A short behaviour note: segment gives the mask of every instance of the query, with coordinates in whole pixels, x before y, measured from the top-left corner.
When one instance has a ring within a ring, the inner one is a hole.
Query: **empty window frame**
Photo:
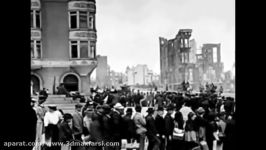
[[[70,29],[74,29],[87,28],[91,26],[93,27],[93,15],[91,18],[91,14],[89,18],[88,16],[89,16],[87,11],[71,11],[73,12],[69,12],[69,27]],[[90,20],[92,20],[92,23],[90,23]]]
[[[217,51],[218,53],[217,48],[218,47],[214,47],[213,50],[213,61],[215,64],[218,60],[217,61],[218,56],[217,53],[218,55]]]
[[[42,50],[41,45],[41,41],[37,40],[31,40],[31,58],[36,59],[40,59],[41,57],[41,48]]]
[[[41,14],[39,10],[31,10],[31,28],[41,28]]]
[[[95,58],[95,42],[83,41],[70,41],[70,58],[73,59],[80,59]]]

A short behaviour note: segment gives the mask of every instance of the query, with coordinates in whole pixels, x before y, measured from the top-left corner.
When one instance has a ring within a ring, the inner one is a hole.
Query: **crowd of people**
[[[120,150],[121,148],[123,139],[126,139],[127,143],[138,143],[138,150],[144,150],[146,146],[148,150],[170,150],[179,149],[184,150],[199,149],[206,150],[221,149],[226,150],[235,149],[235,102],[233,97],[224,97],[214,92],[202,92],[198,94],[171,92],[166,91],[158,92],[133,92],[117,91],[114,89],[106,90],[102,90],[92,91],[91,97],[88,97],[85,104],[76,103],[74,114],[65,113],[61,110],[57,110],[56,105],[48,105],[48,112],[36,99],[32,99],[32,106],[36,112],[38,120],[37,122],[36,141],[39,142],[43,140],[45,141],[43,145],[39,147],[35,147],[36,150],[41,149],[51,149],[58,150],[63,149],[70,150],[103,150]],[[113,146],[69,146],[52,146],[51,142],[59,142],[68,143],[72,141],[81,142],[115,142],[120,144]],[[144,115],[143,108],[148,108]]]

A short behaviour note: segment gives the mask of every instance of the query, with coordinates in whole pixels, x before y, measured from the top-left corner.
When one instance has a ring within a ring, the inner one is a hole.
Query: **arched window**
[[[40,79],[35,75],[31,75],[31,80],[33,84],[33,91],[35,92],[39,92],[40,90]]]
[[[66,76],[65,76],[63,80],[64,85],[66,89],[68,92],[75,91],[79,91],[79,81],[77,77],[78,76],[72,75],[74,74],[70,74]]]

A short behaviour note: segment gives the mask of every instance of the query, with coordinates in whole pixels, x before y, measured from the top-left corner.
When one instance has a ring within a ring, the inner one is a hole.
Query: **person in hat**
[[[157,114],[155,118],[155,125],[158,132],[157,137],[159,137],[161,143],[160,144],[159,149],[162,150],[164,149],[165,145],[165,125],[163,116],[164,114],[164,108],[161,106],[159,106],[157,110]]]
[[[198,136],[199,143],[200,142],[205,141],[206,143],[206,128],[208,123],[206,119],[204,117],[205,112],[204,108],[200,107],[196,110],[196,117],[194,123],[195,121],[195,131],[197,132]]]
[[[142,114],[141,113],[142,107],[140,105],[136,105],[135,108],[136,113],[135,114],[133,118],[135,124],[137,128],[136,129],[137,138],[140,140],[136,140],[139,142],[139,150],[144,150],[145,144],[145,138],[147,130],[145,127],[146,125],[146,121]]]
[[[110,117],[111,115],[111,123],[112,133],[113,141],[115,142],[119,142],[121,146],[121,140],[123,136],[124,132],[124,127],[123,120],[122,116],[124,112],[124,106],[121,105],[121,103],[117,103],[112,107],[114,108],[111,112]],[[114,148],[115,150],[119,150],[120,148],[119,146],[115,146]]]
[[[112,142],[112,133],[111,130],[112,132],[111,120],[112,122],[110,114],[111,112],[111,107],[107,104],[103,104],[102,109],[103,107],[102,122],[102,128],[103,140],[106,142]]]
[[[66,144],[69,143],[74,140],[73,127],[72,129],[73,125],[73,118],[71,114],[67,113],[63,115],[63,119],[62,123],[59,124],[59,141],[64,143],[66,145],[62,145],[61,149],[62,147],[62,150],[64,146],[64,149],[70,149],[71,145]]]
[[[126,130],[126,138],[128,143],[132,143],[133,139],[133,137],[134,139],[136,135],[135,134],[135,129],[136,127],[134,122],[132,118],[133,111],[132,108],[127,108],[126,113],[126,114],[123,118],[125,124]]]
[[[150,107],[147,111],[148,115],[146,117],[146,124],[147,132],[146,134],[149,142],[148,146],[148,150],[159,149],[160,143],[159,137],[157,137],[158,132],[155,124],[155,120],[153,114],[154,116],[154,109]]]
[[[167,107],[167,113],[164,119],[165,125],[165,131],[166,141],[166,145],[167,149],[171,149],[172,142],[171,144],[171,142],[173,137],[174,125],[174,118],[173,120],[172,115],[174,111],[174,106],[171,104],[170,103]]]
[[[98,142],[102,142],[104,141],[103,137],[102,124],[101,125],[102,119],[102,114],[97,112],[96,110],[93,114],[92,112],[92,123],[90,125],[90,130],[89,128],[90,134],[90,135],[88,139],[87,140],[87,141]],[[97,146],[95,147],[89,147],[89,149],[100,150],[102,150],[102,147],[101,146]],[[100,110],[101,108],[102,110],[102,108],[98,106],[97,108]]]
[[[88,101],[85,105],[82,110],[84,118],[83,116],[84,129],[83,127],[84,130],[83,130],[85,138],[85,140],[85,142],[88,138],[85,137],[88,137],[90,133],[90,126],[92,122],[92,116],[94,112],[93,103],[92,101]]]
[[[214,113],[209,113],[208,118],[208,122],[206,128],[206,141],[209,148],[209,150],[213,150],[213,144],[215,140],[218,141],[219,141],[219,138],[217,133],[219,130],[218,131],[218,126],[215,120],[216,116],[216,114]]]
[[[196,132],[195,126],[195,122],[196,114],[192,112],[191,111],[188,115],[188,120],[186,122],[185,128],[184,139],[187,143],[187,147],[192,148],[196,145],[194,144],[198,142]]]
[[[58,147],[60,148],[60,146],[54,146],[51,145],[51,142],[58,142],[59,138],[59,133],[57,124],[63,119],[62,114],[57,110],[57,106],[53,104],[48,105],[49,111],[45,113],[44,119],[45,135],[45,139],[47,146],[52,147],[50,146],[54,147],[54,149],[58,149]]]
[[[73,114],[73,127],[75,139],[80,140],[81,142],[82,138],[81,140],[81,136],[83,133],[83,117],[81,112],[82,106],[80,103],[77,103],[75,106],[75,112]]]

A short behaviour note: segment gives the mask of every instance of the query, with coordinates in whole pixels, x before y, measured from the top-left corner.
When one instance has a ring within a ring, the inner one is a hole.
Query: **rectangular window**
[[[31,11],[31,28],[35,27],[34,26],[34,14],[32,9]]]
[[[39,58],[37,59],[41,58],[41,41],[36,41],[36,49],[35,58]]]
[[[77,41],[71,41],[71,58],[78,58],[78,46]]]
[[[31,10],[31,28],[41,28],[41,17],[40,14],[41,16],[40,11],[35,10]]]
[[[88,28],[87,12],[79,12],[79,27],[82,28]]]
[[[76,29],[78,27],[77,22],[77,12],[70,12],[70,28],[72,29]]]
[[[91,14],[89,17],[89,28],[92,29],[94,28],[94,19],[92,18],[94,18]]]
[[[40,21],[41,23],[40,18],[40,11],[36,11],[36,16],[35,14],[36,17],[35,21],[36,19],[36,28],[40,28]]]
[[[180,47],[183,48],[183,39],[180,39]]]
[[[191,81],[192,83],[193,79],[193,70],[191,69],[189,69],[189,81]]]
[[[217,61],[217,47],[214,47],[213,50],[213,62],[216,63]]]
[[[90,44],[90,58],[95,58],[96,50],[95,44],[96,45],[94,41],[91,41]]]
[[[80,41],[80,58],[88,58],[88,41]]]
[[[31,40],[31,58],[34,58],[34,42],[35,41]]]
[[[42,58],[41,57],[41,41],[31,40],[31,58],[38,59]]]
[[[188,46],[188,39],[184,39],[186,49]]]
[[[184,53],[181,53],[181,63],[184,63]]]

